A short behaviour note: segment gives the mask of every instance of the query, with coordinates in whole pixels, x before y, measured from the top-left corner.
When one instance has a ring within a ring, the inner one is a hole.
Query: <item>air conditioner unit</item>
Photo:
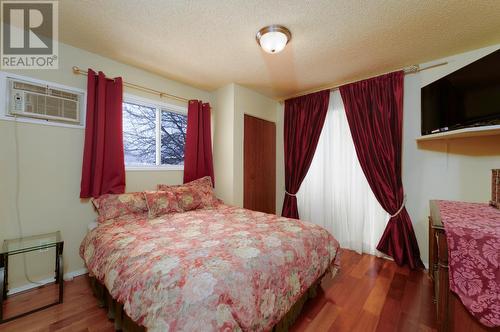
[[[80,114],[81,94],[68,91],[44,85],[13,79],[9,79],[10,100],[9,104],[9,113],[14,116],[19,116],[35,118],[53,121],[77,124],[81,124]]]

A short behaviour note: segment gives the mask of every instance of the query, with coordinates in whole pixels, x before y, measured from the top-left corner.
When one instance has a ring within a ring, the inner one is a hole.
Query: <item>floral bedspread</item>
[[[101,224],[87,235],[81,244],[80,253],[92,275],[105,284],[114,299],[124,304],[124,310],[135,322],[146,327],[150,331],[209,331],[246,330],[259,331],[271,329],[288,311],[294,303],[315,281],[337,261],[338,242],[325,230],[319,226],[305,222],[228,206],[221,205],[213,209],[204,209],[172,214],[149,220],[141,216],[121,218]]]
[[[457,294],[470,313],[479,319],[482,324],[491,327],[500,326],[500,210],[492,207],[487,204],[446,201],[439,201],[441,216],[447,237],[449,261],[449,275],[450,289]]]

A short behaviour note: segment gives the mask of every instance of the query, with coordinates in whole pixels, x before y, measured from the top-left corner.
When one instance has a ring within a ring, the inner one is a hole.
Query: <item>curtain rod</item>
[[[184,102],[188,102],[190,100],[183,97],[178,96],[170,94],[160,91],[135,84],[126,82],[124,80],[123,84],[124,86],[142,91],[160,96],[160,98],[165,97]],[[88,72],[79,68],[80,67],[74,66],[72,68],[74,74],[84,75],[87,76]]]
[[[386,74],[391,72],[387,72],[388,73],[379,74],[365,78],[334,85],[324,86],[326,87],[317,88],[286,97],[287,98],[278,99],[279,102],[282,103],[286,100],[289,99],[302,96],[313,93],[325,90],[333,90],[345,85],[363,80],[372,78]],[[410,74],[419,72],[448,64],[448,62],[443,62],[431,65],[422,68],[418,65],[413,65],[399,69],[404,71],[404,74]],[[393,70],[392,72],[399,70]]]

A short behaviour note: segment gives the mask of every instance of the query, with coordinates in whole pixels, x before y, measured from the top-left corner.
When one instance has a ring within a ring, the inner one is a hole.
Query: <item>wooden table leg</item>
[[[438,249],[439,281],[439,286],[438,293],[439,291],[438,310],[438,331],[442,332],[446,332],[450,330],[449,295],[450,291],[449,289],[448,260],[448,256],[447,241],[446,236],[443,232],[439,232],[437,242]]]

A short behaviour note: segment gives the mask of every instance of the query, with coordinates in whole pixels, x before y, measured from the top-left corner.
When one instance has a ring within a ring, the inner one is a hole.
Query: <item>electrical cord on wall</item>
[[[19,145],[18,130],[18,124],[17,117],[18,116],[14,115],[14,131],[15,151],[16,173],[16,194],[15,201],[16,219],[18,227],[19,233],[19,237],[23,238],[24,236],[20,213],[19,203],[20,197],[20,176],[19,172],[20,168]],[[41,285],[44,283],[37,281],[31,279],[28,273],[28,269],[26,259],[26,253],[23,253],[22,256],[23,260],[24,274],[25,279],[29,282],[33,284]]]

